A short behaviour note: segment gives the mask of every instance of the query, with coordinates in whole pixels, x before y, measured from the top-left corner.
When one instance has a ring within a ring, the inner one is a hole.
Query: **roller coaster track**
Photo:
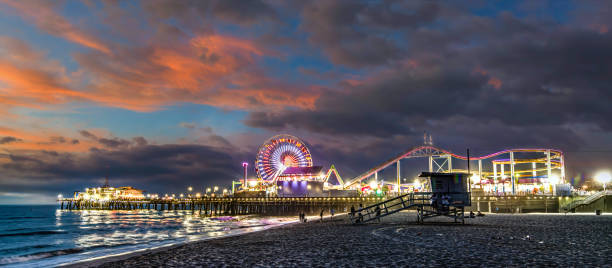
[[[468,156],[459,155],[432,145],[424,145],[415,147],[400,154],[386,161],[363,173],[344,184],[345,189],[373,175],[380,170],[384,169],[402,159],[408,158],[429,157],[450,157],[462,160],[467,160]],[[474,157],[470,157],[470,161],[482,160],[492,158],[503,154],[516,153],[514,152],[523,153],[535,152],[544,153],[550,152],[550,157],[551,168],[563,168],[563,152],[555,149],[533,148],[522,148],[520,149],[509,149],[482,156]],[[514,164],[527,163],[548,163],[548,157],[542,157],[544,158],[526,159],[514,159]],[[515,171],[515,174],[546,170],[548,168],[542,168],[538,169],[532,169]],[[510,164],[510,159],[497,159],[491,161],[496,164]],[[486,175],[493,174],[490,172],[482,172]]]

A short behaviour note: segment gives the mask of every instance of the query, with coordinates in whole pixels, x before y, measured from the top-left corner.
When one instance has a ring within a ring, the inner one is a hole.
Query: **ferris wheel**
[[[288,167],[311,167],[313,164],[311,155],[305,144],[298,138],[294,136],[285,134],[281,134],[270,138],[259,148],[256,160],[256,170],[258,177],[266,181],[272,181]]]

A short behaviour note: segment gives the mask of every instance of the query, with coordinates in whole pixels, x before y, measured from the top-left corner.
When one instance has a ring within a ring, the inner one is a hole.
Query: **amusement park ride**
[[[394,192],[399,194],[406,185],[401,183],[400,170],[400,161],[404,159],[419,158],[428,158],[429,166],[428,172],[441,173],[467,173],[467,170],[453,168],[453,160],[457,159],[470,162],[476,162],[477,166],[470,174],[469,183],[471,189],[481,189],[485,192],[494,192],[508,194],[515,194],[519,192],[535,192],[556,194],[557,186],[565,181],[564,155],[560,150],[539,148],[509,149],[486,155],[477,157],[462,156],[434,146],[431,137],[424,136],[424,144],[406,151],[345,182],[333,165],[325,173],[320,166],[313,166],[313,160],[310,152],[305,143],[295,136],[281,134],[270,138],[259,148],[255,164],[257,180],[247,182],[246,177],[242,184],[242,190],[256,190],[288,196],[328,196],[323,193],[332,189],[337,191],[348,190],[362,190],[365,182],[372,178],[374,182],[379,182],[378,173],[394,164],[396,165],[396,183],[387,186]],[[338,183],[332,185],[329,180],[333,173]]]

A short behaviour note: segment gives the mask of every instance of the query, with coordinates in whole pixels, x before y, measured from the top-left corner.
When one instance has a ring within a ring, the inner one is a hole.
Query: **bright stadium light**
[[[605,192],[606,189],[606,184],[610,183],[610,182],[612,179],[612,178],[611,174],[607,171],[602,171],[598,173],[597,173],[595,177],[595,179],[599,182],[603,184],[603,188]]]

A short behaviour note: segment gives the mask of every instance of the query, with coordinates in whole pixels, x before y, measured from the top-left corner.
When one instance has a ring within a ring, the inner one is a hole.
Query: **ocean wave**
[[[52,230],[47,230],[45,231],[38,231],[22,233],[14,233],[4,234],[0,234],[0,237],[23,236],[27,236],[42,235],[47,235],[62,234],[67,233],[66,231]]]
[[[41,216],[14,216],[12,217],[5,217],[1,219],[5,221],[11,220],[22,219],[36,219],[47,218],[49,217]]]
[[[3,265],[28,261],[46,258],[58,256],[78,253],[84,251],[84,249],[78,248],[73,248],[71,249],[65,249],[42,252],[17,256],[4,257],[0,259],[0,265]]]
[[[41,245],[35,245],[25,246],[21,247],[4,249],[0,250],[0,255],[4,255],[15,252],[21,252],[33,249],[39,249],[52,247],[55,245],[47,244],[43,244]]]

